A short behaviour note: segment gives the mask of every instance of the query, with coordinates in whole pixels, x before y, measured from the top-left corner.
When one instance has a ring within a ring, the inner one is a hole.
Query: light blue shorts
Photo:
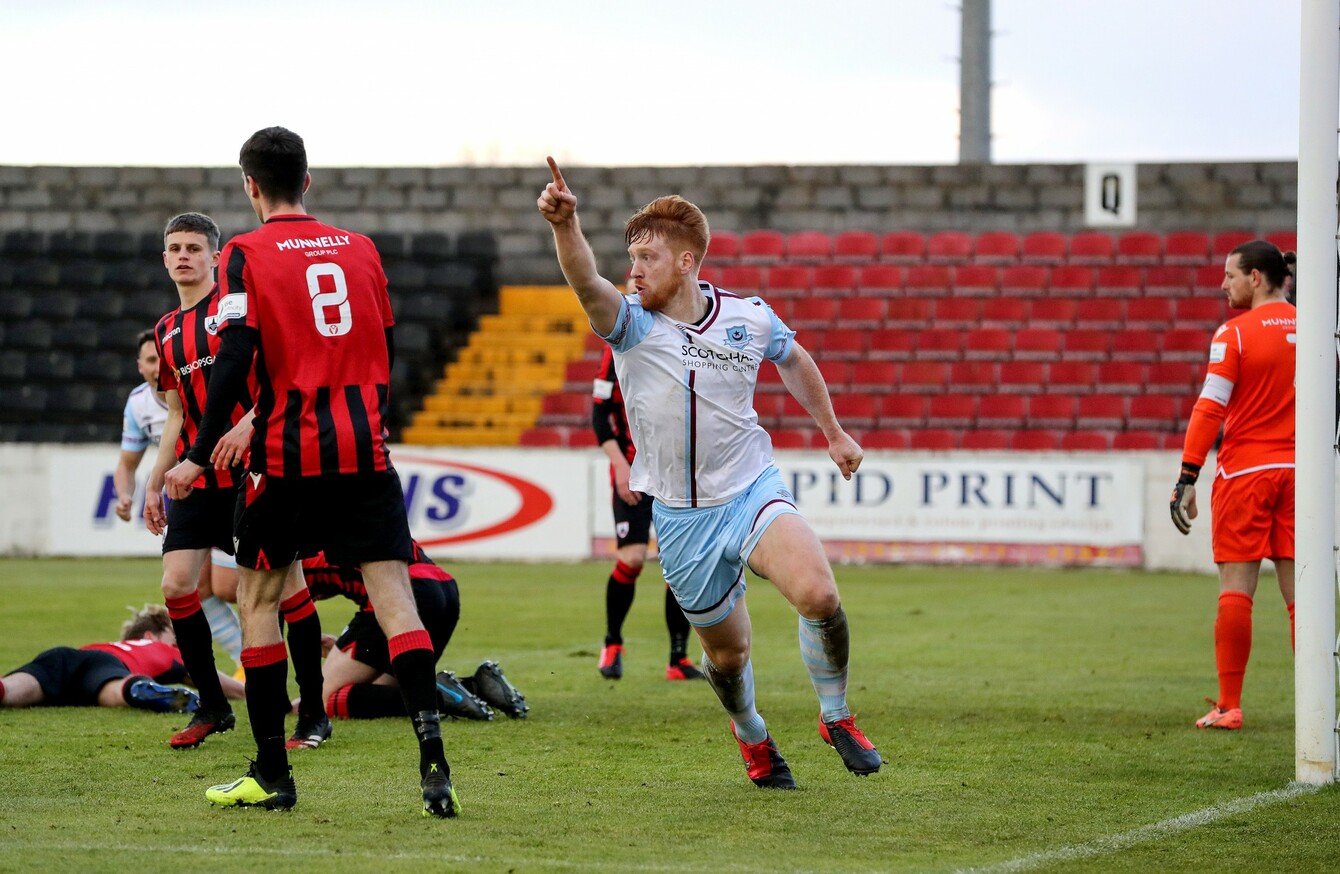
[[[791,492],[786,488],[777,467],[770,465],[746,490],[724,505],[704,508],[671,508],[658,501],[653,504],[653,517],[663,574],[690,623],[700,627],[715,625],[729,615],[736,601],[745,592],[744,568],[760,537],[775,519],[787,513],[798,514]]]

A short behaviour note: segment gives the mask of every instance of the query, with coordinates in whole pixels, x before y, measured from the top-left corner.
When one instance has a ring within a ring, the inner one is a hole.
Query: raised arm
[[[858,468],[863,458],[863,452],[858,444],[842,429],[835,416],[826,384],[817,366],[807,351],[798,343],[794,343],[790,354],[777,365],[785,387],[815,420],[829,444],[829,455],[848,481]]]
[[[622,304],[622,296],[614,285],[599,274],[594,254],[580,227],[576,212],[577,198],[568,188],[554,159],[550,156],[548,163],[553,178],[537,200],[537,206],[542,216],[551,224],[554,235],[558,259],[566,280],[576,294],[594,330],[604,337],[612,332]]]

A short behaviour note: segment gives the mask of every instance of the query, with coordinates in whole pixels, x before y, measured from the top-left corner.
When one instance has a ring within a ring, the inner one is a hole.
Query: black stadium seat
[[[436,266],[429,271],[427,284],[430,288],[451,293],[468,292],[476,291],[480,285],[480,274],[473,266],[458,262],[452,262]]]
[[[33,308],[33,298],[26,291],[19,289],[0,290],[0,321],[17,321],[29,317]]]
[[[81,383],[65,383],[49,389],[46,407],[48,412],[61,412],[87,414],[93,411],[95,404],[95,390],[88,385]]]
[[[44,261],[33,261],[19,264],[15,271],[14,284],[31,289],[36,289],[56,287],[59,282],[59,269],[55,263]]]
[[[104,289],[106,278],[106,267],[100,262],[87,258],[63,262],[60,268],[59,281],[60,287],[64,289]]]
[[[27,371],[27,357],[22,351],[14,349],[6,349],[0,352],[0,381],[17,382],[24,380]]]
[[[55,334],[53,340],[56,348],[71,350],[77,352],[88,352],[95,351],[100,348],[104,338],[101,336],[100,325],[105,324],[88,320],[79,320],[75,319],[55,327]]]
[[[77,357],[65,351],[47,350],[31,352],[26,356],[27,375],[29,379],[44,380],[69,380],[74,378]]]
[[[123,353],[114,351],[114,347],[104,347],[94,354],[84,354],[73,359],[74,377],[80,380],[90,382],[116,382],[135,378],[137,374],[134,363],[134,358],[129,351]]]
[[[54,322],[66,321],[73,318],[77,309],[78,299],[76,295],[57,290],[49,290],[34,296],[32,307],[32,315]]]
[[[384,263],[398,261],[406,256],[406,240],[404,234],[389,232],[375,232],[368,235],[377,249]]]
[[[137,255],[136,237],[128,232],[120,231],[107,231],[94,234],[92,251],[95,256],[101,259],[111,259],[132,258]]]
[[[413,259],[427,263],[441,262],[450,259],[453,255],[450,238],[447,234],[438,232],[426,232],[413,235],[410,241],[410,255]]]
[[[457,248],[457,256],[462,259],[491,264],[499,260],[498,244],[495,236],[489,232],[465,232],[458,237]]]
[[[33,231],[16,230],[6,232],[0,238],[0,249],[6,256],[15,256],[32,257],[44,255],[46,250],[45,239],[41,233]]]
[[[90,257],[93,253],[93,236],[90,232],[72,231],[51,231],[47,237],[47,251],[50,256],[57,259],[64,259]]]
[[[423,265],[409,261],[396,264],[384,265],[388,280],[388,288],[403,292],[410,292],[422,289],[427,282],[428,272]]]
[[[29,319],[9,326],[5,340],[6,345],[21,348],[39,350],[51,349],[53,336],[51,325],[46,321],[39,319]]]

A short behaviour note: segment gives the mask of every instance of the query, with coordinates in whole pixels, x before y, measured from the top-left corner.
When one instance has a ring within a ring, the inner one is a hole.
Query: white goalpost
[[[1337,661],[1340,657],[1340,642],[1336,636],[1337,561],[1336,544],[1336,454],[1339,437],[1336,418],[1336,360],[1340,347],[1340,334],[1337,330],[1337,257],[1338,253],[1337,190],[1340,138],[1340,3],[1335,0],[1303,0],[1301,11],[1298,194],[1298,281],[1296,457],[1296,540],[1295,643],[1296,781],[1316,785],[1335,782],[1337,775]]]

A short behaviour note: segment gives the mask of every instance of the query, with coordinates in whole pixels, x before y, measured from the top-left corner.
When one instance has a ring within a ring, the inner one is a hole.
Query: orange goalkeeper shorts
[[[1228,478],[1218,477],[1213,482],[1211,497],[1213,558],[1216,563],[1258,561],[1264,558],[1292,560],[1295,556],[1295,470],[1291,468],[1273,468]]]

